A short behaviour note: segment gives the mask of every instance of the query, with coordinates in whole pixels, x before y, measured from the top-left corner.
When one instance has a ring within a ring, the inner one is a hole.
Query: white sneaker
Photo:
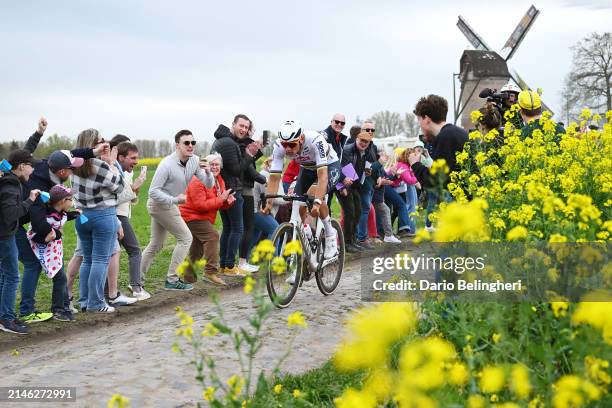
[[[435,227],[431,226],[425,226],[425,230],[431,233],[435,232]]]
[[[296,274],[295,270],[285,281],[287,283],[293,285],[295,284]]]
[[[141,291],[133,291],[132,294],[133,298],[137,299],[139,301],[147,300],[147,299],[151,298],[151,294],[145,290],[143,289],[139,290]]]
[[[393,235],[389,235],[391,236],[385,236],[384,238],[384,242],[387,243],[401,244],[403,242]]]
[[[115,312],[115,308],[111,306],[107,305],[106,305],[102,307],[102,308],[95,311],[97,313],[113,313]]]
[[[259,271],[259,266],[250,264],[247,262],[248,263],[241,264],[240,263],[238,267],[244,271],[245,271],[253,273]]]
[[[69,306],[70,311],[74,314],[78,313],[79,311],[78,309],[74,307],[73,299],[71,296]]]
[[[335,230],[334,231],[332,235],[326,235],[325,240],[325,245],[324,258],[326,259],[330,259],[334,257],[338,252],[337,241],[337,234]]]
[[[119,292],[117,297],[113,299],[109,298],[109,302],[111,305],[118,306],[123,306],[130,305],[136,303],[138,299],[134,297],[129,297],[124,295]]]

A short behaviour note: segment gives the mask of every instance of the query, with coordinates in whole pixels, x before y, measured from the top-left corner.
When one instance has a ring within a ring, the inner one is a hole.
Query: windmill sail
[[[485,42],[468,24],[460,15],[458,18],[457,26],[476,50],[487,51],[493,51]]]
[[[532,4],[506,42],[499,55],[507,61],[511,58],[516,51],[518,47],[531,27],[533,23],[539,14],[539,11]]]

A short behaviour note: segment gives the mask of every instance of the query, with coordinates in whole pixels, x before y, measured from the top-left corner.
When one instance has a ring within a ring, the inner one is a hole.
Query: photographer
[[[486,98],[488,103],[492,103],[498,109],[500,116],[503,120],[505,112],[511,108],[518,100],[518,95],[521,89],[509,81],[508,83],[503,86],[498,93],[496,89],[486,88],[481,91],[479,95],[480,98]]]

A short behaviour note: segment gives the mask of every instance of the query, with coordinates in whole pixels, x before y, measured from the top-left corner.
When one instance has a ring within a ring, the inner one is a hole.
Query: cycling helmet
[[[521,89],[517,86],[512,83],[513,82],[509,82],[503,86],[500,91],[501,92],[513,92],[517,94],[521,92]]]
[[[292,120],[287,120],[280,128],[280,130],[278,134],[281,141],[284,142],[291,142],[296,140],[303,134],[302,125],[300,121]]]

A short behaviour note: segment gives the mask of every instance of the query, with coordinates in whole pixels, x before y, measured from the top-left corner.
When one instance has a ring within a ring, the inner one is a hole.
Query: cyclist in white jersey
[[[337,253],[337,234],[332,225],[328,207],[324,200],[326,193],[334,189],[340,178],[341,172],[340,162],[334,149],[327,143],[325,133],[313,131],[303,131],[301,122],[291,120],[286,122],[280,127],[279,136],[274,145],[267,191],[268,194],[276,194],[284,166],[284,157],[295,160],[300,166],[300,170],[294,191],[295,195],[306,195],[313,184],[317,182],[314,192],[315,199],[311,212],[312,217],[318,217],[322,220],[326,234],[324,255],[325,259],[333,258]],[[268,199],[263,213],[268,213],[272,207],[272,199]],[[301,206],[300,215],[303,223],[306,213],[306,207]]]

